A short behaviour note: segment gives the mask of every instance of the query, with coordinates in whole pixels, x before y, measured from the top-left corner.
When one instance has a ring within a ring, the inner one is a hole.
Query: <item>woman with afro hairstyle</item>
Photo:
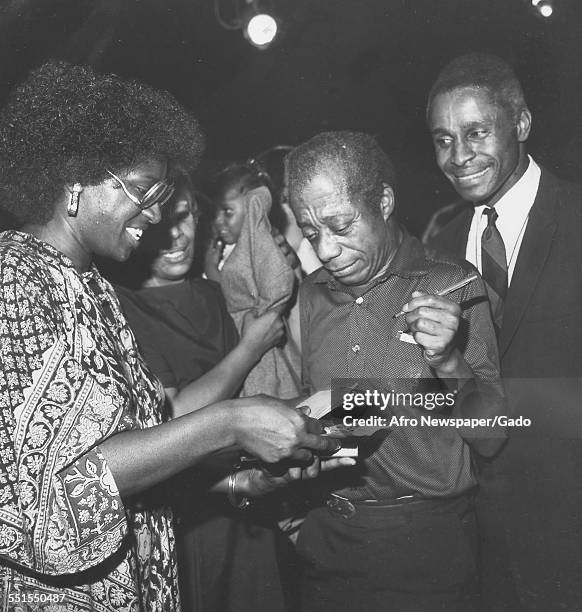
[[[166,174],[171,164],[194,165],[202,149],[202,138],[196,122],[169,96],[145,85],[60,62],[50,62],[36,70],[12,93],[0,115],[0,206],[15,218],[20,229],[0,233],[0,600],[3,609],[52,609],[112,611],[178,610],[177,576],[171,515],[147,489],[222,449],[237,446],[269,463],[290,457],[309,463],[308,476],[320,467],[309,450],[329,451],[337,447],[335,441],[320,437],[318,423],[268,397],[223,401],[167,421],[162,387],[141,357],[110,284],[102,278],[92,261],[97,255],[123,262],[138,245],[146,228],[161,219],[161,208],[175,191]],[[244,492],[234,473],[227,484],[231,499]]]

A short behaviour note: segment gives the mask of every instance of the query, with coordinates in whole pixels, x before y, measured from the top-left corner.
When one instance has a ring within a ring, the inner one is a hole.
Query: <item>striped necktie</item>
[[[482,235],[481,241],[482,253],[482,276],[485,282],[491,305],[492,315],[498,334],[501,327],[503,318],[503,307],[507,292],[508,284],[508,271],[505,247],[500,233],[496,225],[498,214],[494,208],[486,206],[482,213],[488,217],[488,223]]]

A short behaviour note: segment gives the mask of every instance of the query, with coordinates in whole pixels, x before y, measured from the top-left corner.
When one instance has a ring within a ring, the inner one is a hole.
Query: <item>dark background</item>
[[[528,0],[270,0],[282,27],[279,39],[267,50],[254,49],[240,33],[222,28],[214,15],[214,0],[17,0],[0,4],[0,99],[33,66],[52,56],[90,64],[99,69],[137,78],[170,91],[201,120],[209,142],[202,171],[224,161],[255,155],[274,145],[294,145],[325,129],[354,129],[372,132],[395,159],[399,175],[398,191],[400,216],[416,234],[421,231],[432,212],[455,197],[436,167],[424,122],[424,108],[427,91],[443,64],[456,55],[471,51],[496,52],[511,63],[521,78],[534,119],[530,150],[538,160],[562,176],[576,180],[582,169],[582,2],[578,0],[554,0],[554,17],[545,20],[537,16]],[[234,0],[219,0],[223,12],[228,15]]]

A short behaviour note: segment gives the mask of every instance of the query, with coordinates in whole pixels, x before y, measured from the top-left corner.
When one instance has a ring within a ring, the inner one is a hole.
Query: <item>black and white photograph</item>
[[[582,610],[582,5],[577,0],[3,0],[0,4],[0,612],[576,612]]]

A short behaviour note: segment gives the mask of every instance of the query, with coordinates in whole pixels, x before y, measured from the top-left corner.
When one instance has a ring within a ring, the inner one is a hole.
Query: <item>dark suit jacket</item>
[[[484,607],[488,610],[582,610],[582,319],[582,188],[562,181],[542,168],[540,184],[520,249],[505,306],[500,339],[501,370],[506,383],[510,416],[522,415],[532,420],[532,427],[510,428],[509,442],[498,458],[483,469],[478,507],[482,529]],[[473,208],[469,205],[441,231],[432,244],[435,248],[464,257]]]

